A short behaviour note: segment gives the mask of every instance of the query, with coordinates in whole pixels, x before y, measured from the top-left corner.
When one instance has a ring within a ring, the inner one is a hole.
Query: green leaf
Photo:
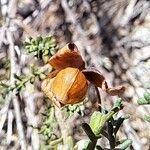
[[[84,116],[84,111],[85,107],[84,107],[83,103],[78,103],[80,104],[68,105],[67,107],[68,117],[72,116],[74,113],[78,113],[79,115]]]
[[[144,121],[145,120],[149,122],[150,122],[150,115],[145,115],[144,117]]]
[[[150,93],[149,92],[145,92],[147,93],[144,93],[144,97],[149,104],[150,104]]]
[[[23,76],[20,75],[20,76],[16,74],[14,74],[14,76],[17,80],[22,81],[23,77]]]
[[[120,144],[116,147],[122,150],[124,150],[130,146],[131,146],[132,142],[132,140],[130,139],[126,139],[119,142],[122,144]]]
[[[139,106],[140,105],[150,104],[145,98],[139,98],[137,102],[138,102]]]
[[[10,86],[5,83],[1,82],[0,82],[0,86],[4,88],[8,88]]]
[[[114,105],[114,107],[110,110],[112,111],[110,111],[106,114],[104,114],[98,111],[95,111],[92,115],[90,121],[90,126],[92,130],[96,136],[100,136],[100,135],[102,131],[103,126],[104,128],[105,123],[111,119],[115,113],[119,111],[123,107],[122,104],[121,100],[118,100]]]
[[[53,130],[55,126],[56,127],[57,126],[55,118],[55,113],[54,115],[55,110],[53,106],[52,108],[51,106],[47,108],[43,117],[44,117],[43,125],[42,126],[39,132],[40,134],[44,136],[46,140],[51,140],[55,137],[52,136],[55,135]]]
[[[112,109],[112,111],[116,111],[116,112],[122,109],[123,107],[122,101],[123,100],[119,99],[114,103],[114,105]]]
[[[101,133],[103,127],[106,121],[106,115],[101,113],[102,112],[96,111],[92,114],[90,121],[90,123],[89,124],[93,132],[96,136],[99,136]]]
[[[138,102],[139,106],[140,105],[150,104],[150,93],[149,92],[145,92],[147,93],[144,93],[144,98],[139,98],[137,102]]]
[[[83,150],[88,150],[88,147],[90,143],[93,143],[88,139],[83,139],[79,141],[78,141],[75,146],[74,148],[74,150],[76,146],[76,150],[80,149]]]

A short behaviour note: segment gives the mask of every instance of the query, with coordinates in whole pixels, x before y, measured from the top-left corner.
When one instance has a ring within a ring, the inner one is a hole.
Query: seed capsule
[[[50,79],[48,78],[43,81],[42,88],[44,92],[57,106],[61,107],[61,104],[65,105],[66,104],[73,104],[81,102],[84,98],[86,94],[88,88],[88,84],[86,79],[84,75],[79,69],[75,68],[74,68],[69,67],[62,70],[52,79]]]

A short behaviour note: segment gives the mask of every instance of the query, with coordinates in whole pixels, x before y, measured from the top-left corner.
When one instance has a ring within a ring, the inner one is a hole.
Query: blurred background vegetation
[[[50,66],[46,67],[44,62],[51,56],[60,48],[69,42],[74,42],[78,47],[81,54],[86,62],[87,66],[94,66],[104,74],[110,86],[122,84],[126,85],[126,91],[122,97],[124,108],[120,111],[120,115],[128,114],[130,118],[124,121],[121,130],[118,131],[119,137],[132,139],[132,144],[131,149],[136,150],[150,150],[150,123],[143,120],[144,116],[150,114],[150,110],[148,105],[138,105],[137,100],[142,97],[144,93],[149,91],[150,87],[150,9],[150,2],[147,0],[0,0],[0,65],[0,108],[0,149],[39,149],[41,145],[46,145],[45,139],[40,136],[39,131],[43,123],[43,117],[45,112],[51,114],[45,124],[50,131],[42,133],[55,140],[55,136],[60,136],[59,128],[53,114],[53,108],[46,110],[49,104],[40,89],[41,80],[44,78],[44,73],[53,70]],[[93,86],[91,85],[88,92],[86,104],[79,106],[68,106],[69,112],[66,117],[71,116],[67,121],[71,134],[76,142],[86,137],[81,127],[82,122],[89,122],[89,117],[94,112],[97,97]],[[51,37],[45,42],[50,43],[51,47],[49,45],[32,49],[36,53],[27,54],[31,52],[28,46],[34,44],[34,41],[28,40],[25,48],[24,44],[25,40],[30,37],[35,38],[39,36],[46,37]],[[111,108],[117,97],[110,97],[104,92],[100,90],[103,107]],[[106,148],[108,144],[104,137],[99,142]],[[44,53],[40,52],[44,49]],[[41,133],[44,131],[41,129]],[[48,120],[51,124],[49,125]]]

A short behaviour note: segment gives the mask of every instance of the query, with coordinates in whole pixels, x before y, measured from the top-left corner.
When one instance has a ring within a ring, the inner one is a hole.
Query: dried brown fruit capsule
[[[88,84],[86,79],[84,75],[79,69],[75,68],[68,67],[60,71],[54,78],[50,79],[48,78],[43,81],[42,85],[42,89],[47,96],[59,107],[61,107],[61,105],[69,104],[73,104],[81,102],[85,97],[88,88]]]
[[[49,98],[51,100],[59,107],[60,107],[66,104],[73,104],[81,102],[84,98],[86,94],[88,86],[87,80],[93,84],[97,87],[99,87],[105,91],[110,95],[113,96],[117,95],[121,95],[125,92],[125,87],[123,86],[119,86],[110,88],[107,83],[102,73],[97,70],[97,69],[92,67],[88,68],[85,67],[85,63],[80,54],[77,47],[74,43],[68,43],[54,55],[49,59],[49,63],[55,70],[49,74],[43,82],[42,85],[42,89],[44,92]]]

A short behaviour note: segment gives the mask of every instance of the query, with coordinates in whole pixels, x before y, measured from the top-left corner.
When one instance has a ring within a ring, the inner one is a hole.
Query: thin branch
[[[74,146],[70,144],[73,143],[71,141],[72,139],[70,135],[69,126],[67,125],[67,121],[65,121],[64,114],[63,115],[63,110],[62,110],[57,107],[55,107],[55,116],[58,122],[60,128],[63,141],[63,146],[64,144],[63,148],[67,150],[70,149],[74,148],[72,147]]]
[[[9,110],[8,113],[8,118],[7,131],[7,138],[6,142],[7,140],[7,144],[8,146],[11,142],[12,130],[13,118],[14,118],[12,110]]]
[[[25,111],[27,118],[29,127],[27,128],[32,128],[32,130],[28,130],[28,129],[26,130],[30,132],[29,135],[28,139],[29,138],[31,138],[31,144],[34,150],[38,150],[40,148],[40,144],[38,130],[36,129],[38,125],[38,120],[36,119],[38,119],[36,115],[35,114],[35,110],[36,108],[34,102],[35,104],[35,98],[37,93],[33,95],[31,94],[33,93],[29,92],[31,91],[26,89],[23,96],[24,96],[24,98],[26,105]],[[38,95],[39,97],[39,94]]]
[[[1,110],[0,113],[0,132],[1,134],[2,129],[7,118],[7,115],[9,106],[11,99],[11,95],[10,92],[7,96],[6,94],[5,102],[6,100],[5,105]]]
[[[18,99],[16,95],[15,96],[15,92],[12,92],[12,96],[11,94],[12,98],[14,107],[16,120],[17,128],[19,136],[21,148],[23,150],[27,149],[26,148],[26,143],[24,131],[22,122],[21,118],[20,107],[19,107],[20,105],[18,101]],[[9,28],[6,33],[7,35],[7,39],[9,43],[9,52],[10,56],[11,68],[11,75],[10,82],[11,80],[11,85],[13,85],[15,81],[14,76],[14,75],[16,72],[16,58],[15,56],[14,45],[12,33],[9,30]]]
[[[8,109],[6,108],[3,109],[4,111],[5,112],[1,115],[0,120],[0,134],[1,132],[7,117],[7,113]]]
[[[122,20],[120,24],[120,25],[124,26],[128,23],[131,18],[135,4],[136,4],[137,0],[131,0],[129,4],[126,9],[124,16],[123,15]]]
[[[101,98],[99,90],[97,86],[95,86],[96,93],[97,95],[97,97],[98,101],[97,99],[98,105],[98,109],[101,113]]]

